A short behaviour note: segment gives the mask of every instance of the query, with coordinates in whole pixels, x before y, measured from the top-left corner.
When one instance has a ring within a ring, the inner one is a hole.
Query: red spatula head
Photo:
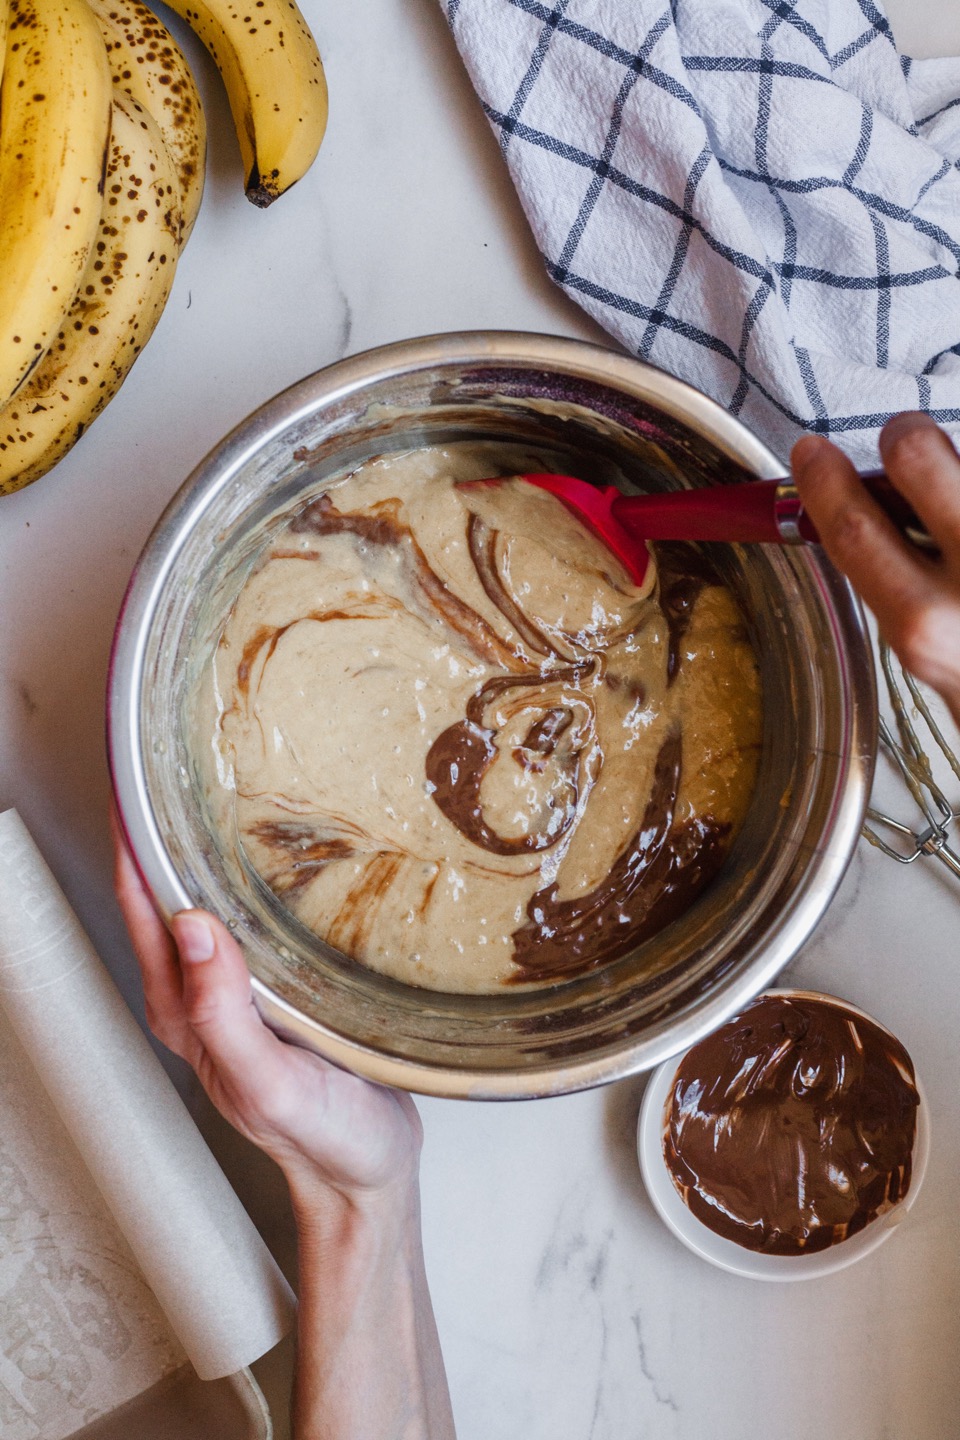
[[[631,533],[617,520],[612,510],[613,502],[624,497],[614,486],[598,487],[572,476],[547,473],[528,473],[516,477],[551,493],[620,560],[635,585],[642,586],[648,569],[649,555],[645,542]],[[459,488],[470,490],[472,485],[487,486],[503,483],[495,479],[461,483]]]

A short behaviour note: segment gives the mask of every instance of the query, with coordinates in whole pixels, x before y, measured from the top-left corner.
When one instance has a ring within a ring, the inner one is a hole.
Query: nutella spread
[[[758,666],[732,595],[690,546],[658,546],[643,587],[634,586],[618,562],[555,498],[516,479],[472,490],[462,483],[502,471],[502,451],[492,444],[465,443],[376,458],[299,506],[261,555],[229,614],[206,682],[203,725],[212,762],[208,804],[224,834],[236,833],[251,865],[299,921],[342,952],[403,981],[442,990],[480,992],[566,979],[617,958],[680,915],[717,872],[747,811],[756,773],[762,717]]]
[[[901,1044],[875,1023],[837,1003],[812,997],[764,996],[689,1051],[679,1066],[665,1110],[664,1156],[673,1181],[688,1207],[709,1229],[750,1249],[782,1256],[819,1251],[857,1232],[904,1197],[909,1187],[919,1099],[911,1059]]]

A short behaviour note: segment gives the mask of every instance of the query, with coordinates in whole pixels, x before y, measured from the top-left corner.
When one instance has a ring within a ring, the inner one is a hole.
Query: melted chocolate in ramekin
[[[689,1209],[712,1231],[750,1249],[782,1256],[819,1251],[856,1233],[905,1196],[910,1185],[919,1098],[911,1059],[900,1042],[873,1022],[834,1001],[771,995],[762,997],[689,1051],[678,1068],[665,1113],[664,1157],[672,1179]]]

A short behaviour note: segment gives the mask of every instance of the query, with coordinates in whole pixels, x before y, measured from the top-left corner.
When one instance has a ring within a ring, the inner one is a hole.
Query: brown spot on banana
[[[247,197],[260,207],[267,206],[305,174],[320,147],[327,121],[327,90],[322,64],[314,38],[296,5],[282,0],[265,0],[256,27],[230,0],[205,0],[197,5],[184,0],[169,0],[170,6],[190,24],[210,52],[224,80],[241,151]]]
[[[88,0],[103,33],[114,86],[133,98],[156,120],[176,169],[183,224],[181,243],[185,243],[198,213],[203,191],[206,154],[206,124],[203,109],[188,62],[170,32],[141,0]]]
[[[109,134],[111,94],[109,68],[100,32],[85,0],[10,0],[8,38],[0,100],[0,277],[0,405],[24,382],[36,357],[47,349],[80,281],[99,223],[104,156]]]
[[[119,180],[122,194],[117,208],[106,201],[94,252],[75,299],[51,347],[38,364],[28,383],[0,411],[0,495],[22,487],[49,470],[72,446],[118,390],[159,318],[172,286],[178,248],[172,237],[181,230],[179,210],[170,211],[170,194],[178,188],[174,168],[157,125],[129,97],[116,92],[108,179]],[[129,220],[127,193],[131,172],[147,174],[152,163],[156,175],[141,188],[145,199],[160,197],[160,205],[149,204],[141,224],[117,224]]]

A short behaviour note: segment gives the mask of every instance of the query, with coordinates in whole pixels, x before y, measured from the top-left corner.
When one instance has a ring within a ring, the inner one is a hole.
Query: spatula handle
[[[805,511],[793,481],[785,476],[782,480],[762,480],[636,497],[619,497],[613,500],[612,512],[618,522],[645,539],[688,539],[790,544],[819,543],[816,527]],[[919,517],[882,471],[864,472],[860,477],[870,496],[880,505],[902,535],[914,544],[929,551],[937,550]]]

